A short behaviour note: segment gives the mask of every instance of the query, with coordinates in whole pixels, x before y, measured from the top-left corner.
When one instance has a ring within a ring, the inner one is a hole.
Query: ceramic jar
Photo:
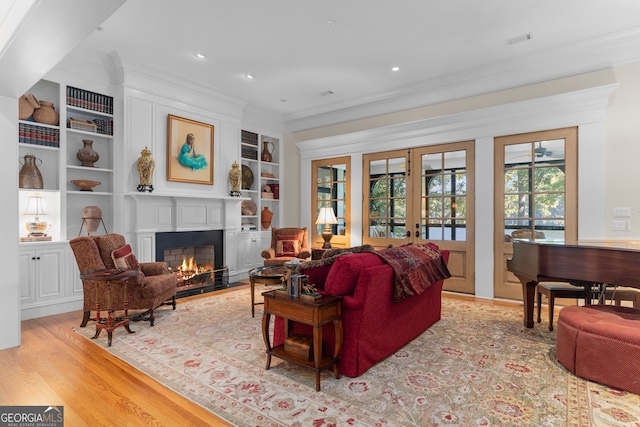
[[[94,163],[99,160],[99,154],[92,148],[93,140],[83,140],[83,148],[78,150],[76,157],[81,161],[81,165],[87,167],[94,167]]]
[[[19,98],[19,120],[26,120],[30,118],[33,114],[36,109],[40,108],[40,104],[33,94],[26,94]]]
[[[46,101],[39,101],[40,107],[33,112],[33,118],[36,122],[46,124],[53,125],[57,125],[59,121],[59,114],[55,111],[53,103]]]
[[[141,151],[141,155],[137,161],[137,168],[139,173],[140,179],[140,183],[136,189],[140,192],[152,192],[153,190],[152,180],[153,172],[155,167],[155,163],[152,157],[149,149],[145,145],[145,148]]]
[[[264,207],[263,211],[261,213],[261,223],[263,230],[268,230],[271,225],[272,220],[273,216],[273,212],[269,210],[269,208],[268,207]]]
[[[261,160],[265,162],[272,162],[272,154],[275,149],[275,145],[272,143],[268,141],[263,141],[263,148],[261,156]]]
[[[37,166],[43,162],[39,159],[38,159],[32,154],[29,153],[24,156],[24,162],[19,172],[19,188],[30,189],[43,189],[43,178]]]
[[[86,226],[87,231],[88,235],[89,235],[97,230],[101,222],[102,218],[102,213],[101,209],[97,206],[85,206],[82,211],[82,216],[83,222]]]

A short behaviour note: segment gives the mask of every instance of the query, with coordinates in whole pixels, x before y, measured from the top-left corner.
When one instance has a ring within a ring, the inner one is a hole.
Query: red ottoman
[[[593,305],[589,306],[569,306],[562,309],[559,315],[557,333],[556,354],[560,363],[576,375],[600,383],[634,393],[640,394],[640,310],[620,306],[602,305]]]

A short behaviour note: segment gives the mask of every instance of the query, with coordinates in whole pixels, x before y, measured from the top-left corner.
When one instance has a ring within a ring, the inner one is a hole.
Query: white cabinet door
[[[36,251],[30,250],[21,250],[19,254],[19,266],[20,288],[20,297],[21,305],[27,304],[35,301],[36,275],[35,260],[36,262]]]
[[[56,313],[63,309],[61,305],[67,304],[72,300],[82,299],[82,293],[74,292],[72,280],[68,280],[68,273],[67,244],[63,243],[41,244],[21,244],[19,256],[21,301],[21,308],[23,312],[23,319],[38,317]]]
[[[263,265],[263,260],[260,254],[265,248],[263,233],[253,232],[242,233],[242,243],[240,265],[243,270],[247,271],[251,269]]]

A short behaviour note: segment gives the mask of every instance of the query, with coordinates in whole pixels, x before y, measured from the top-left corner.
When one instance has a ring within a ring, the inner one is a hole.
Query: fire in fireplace
[[[178,288],[177,297],[181,297],[220,289],[228,287],[228,269],[223,264],[223,232],[219,230],[208,230],[208,231],[174,232],[156,233],[156,259],[167,262],[170,268],[178,277]]]

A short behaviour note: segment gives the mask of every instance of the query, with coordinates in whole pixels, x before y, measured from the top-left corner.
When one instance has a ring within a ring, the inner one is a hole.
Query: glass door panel
[[[316,185],[312,185],[312,219],[314,226],[310,231],[311,247],[321,247],[324,241],[322,235],[324,228],[324,224],[314,224],[322,207],[332,207],[338,223],[330,225],[333,236],[331,240],[332,246],[341,247],[348,246],[349,238],[349,204],[348,189],[350,185],[349,178],[350,156],[338,158],[317,160],[312,162],[312,182]]]

